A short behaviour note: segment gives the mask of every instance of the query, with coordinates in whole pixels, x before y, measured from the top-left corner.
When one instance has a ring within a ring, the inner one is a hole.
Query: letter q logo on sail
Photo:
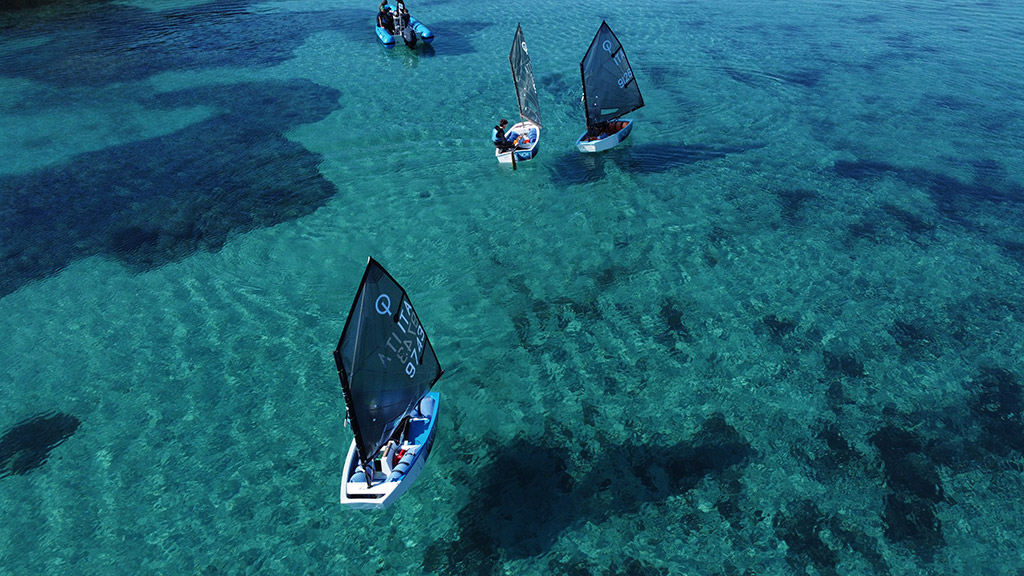
[[[375,307],[378,314],[383,315],[391,315],[392,313],[390,308],[391,304],[390,297],[386,294],[382,294],[376,298]]]

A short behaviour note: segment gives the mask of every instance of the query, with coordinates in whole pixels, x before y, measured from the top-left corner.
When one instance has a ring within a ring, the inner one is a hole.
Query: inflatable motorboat
[[[375,27],[377,38],[385,48],[391,49],[400,41],[410,48],[414,48],[420,39],[427,44],[433,43],[434,35],[424,24],[415,18],[411,17],[403,2],[398,0],[397,4],[393,6],[386,1],[381,3],[379,10]]]

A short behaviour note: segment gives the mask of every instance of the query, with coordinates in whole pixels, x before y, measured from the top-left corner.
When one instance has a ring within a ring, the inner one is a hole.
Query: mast
[[[370,457],[364,456],[362,448],[364,443],[359,430],[352,401],[352,396],[347,384],[348,380],[345,371],[340,351],[340,342],[339,347],[335,349],[333,354],[341,382],[346,406],[346,416],[349,422],[350,427],[353,431],[355,444],[359,455],[359,465],[364,471],[367,487],[372,487],[372,474],[365,468],[370,461]]]
[[[353,395],[341,352],[345,337],[353,320],[356,316],[356,309],[360,302],[360,290],[353,302],[337,346],[333,352],[333,355],[339,376],[346,406],[346,415],[354,435],[355,441],[361,464],[365,464],[372,458],[372,454],[363,454],[363,447],[365,443],[362,437],[353,400]],[[365,285],[370,269],[372,258],[368,258],[367,267],[360,282],[360,287]]]
[[[586,126],[589,130],[594,123],[591,122],[590,113],[590,108],[588,104],[587,91],[587,84],[584,66],[585,58],[580,63],[581,84],[583,93],[582,99],[584,106]]]

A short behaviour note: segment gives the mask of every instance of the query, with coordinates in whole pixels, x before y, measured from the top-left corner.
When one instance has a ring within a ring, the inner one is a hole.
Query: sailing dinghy
[[[587,131],[577,140],[577,148],[582,152],[598,152],[610,149],[625,140],[632,130],[633,120],[619,120],[620,117],[644,106],[643,99],[623,48],[607,23],[603,21],[580,65],[586,116]]]
[[[520,24],[517,27],[509,57],[520,113],[521,121],[513,125],[506,133],[506,139],[510,142],[522,137],[516,148],[504,152],[496,148],[495,155],[500,163],[512,163],[515,168],[515,161],[525,161],[534,158],[538,151],[541,128],[539,105],[539,99],[533,74],[531,61]]]
[[[334,356],[346,404],[347,419],[354,433],[354,438],[346,458],[340,495],[341,504],[355,508],[380,509],[388,507],[415,482],[425,465],[434,441],[440,394],[430,390],[443,373],[433,349],[405,291],[379,263],[370,257]]]

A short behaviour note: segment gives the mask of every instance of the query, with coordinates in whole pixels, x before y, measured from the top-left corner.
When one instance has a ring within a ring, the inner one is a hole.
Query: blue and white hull
[[[524,136],[524,140],[520,142],[516,149],[503,152],[496,148],[495,155],[499,162],[503,164],[512,164],[512,154],[514,153],[516,162],[526,161],[534,158],[539,151],[539,144],[541,128],[536,124],[530,121],[526,120],[513,125],[506,134],[506,140],[514,141],[518,136]]]
[[[383,44],[384,47],[389,49],[394,47],[398,43],[404,43],[402,36],[398,33],[393,35],[383,28],[379,26],[375,26],[375,30],[379,41]],[[415,18],[410,18],[409,25],[416,34],[417,39],[427,44],[431,44],[434,38],[433,33],[423,24]]]
[[[589,153],[605,151],[614,147],[626,139],[632,130],[633,121],[628,119],[608,122],[608,130],[595,137],[591,136],[589,131],[584,133],[577,141],[576,145],[580,152]]]
[[[354,439],[347,454],[340,494],[340,503],[356,509],[383,509],[389,506],[410,488],[423,470],[434,442],[439,404],[439,393],[429,391],[421,402],[421,408],[429,412],[422,417],[410,418],[400,446],[406,453],[399,459],[395,459],[394,454],[389,453],[374,463],[371,480],[368,486],[364,472],[360,469],[358,453]]]

